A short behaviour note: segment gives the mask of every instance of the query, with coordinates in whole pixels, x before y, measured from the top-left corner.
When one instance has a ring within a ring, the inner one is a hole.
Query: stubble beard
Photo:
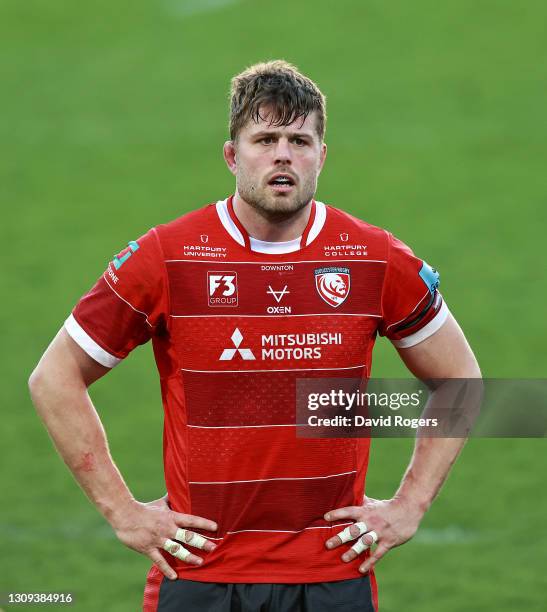
[[[260,215],[270,220],[280,220],[292,217],[305,207],[313,199],[317,186],[317,177],[311,177],[299,183],[293,189],[292,193],[288,194],[276,194],[270,189],[268,185],[262,186],[243,173],[237,176],[237,190],[242,199],[256,210]]]

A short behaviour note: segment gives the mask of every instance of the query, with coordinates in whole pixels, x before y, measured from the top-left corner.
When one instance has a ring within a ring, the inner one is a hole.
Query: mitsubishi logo
[[[238,351],[243,360],[255,360],[255,357],[250,348],[240,348],[240,345],[243,339],[243,337],[239,329],[236,328],[231,337],[231,339],[235,348],[225,348],[218,360],[232,360]]]
[[[268,289],[267,294],[271,294],[275,299],[277,303],[280,303],[284,296],[285,295],[290,293],[290,292],[287,287],[287,285],[285,285],[283,289],[278,291],[274,291],[272,287],[268,285]]]

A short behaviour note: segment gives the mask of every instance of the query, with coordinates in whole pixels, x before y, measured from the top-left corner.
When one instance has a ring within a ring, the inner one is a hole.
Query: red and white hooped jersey
[[[349,522],[327,523],[323,517],[327,510],[363,503],[370,440],[353,438],[309,439],[296,437],[295,389],[298,378],[366,378],[370,375],[372,351],[377,333],[388,337],[396,346],[409,347],[436,333],[449,312],[437,290],[438,274],[392,235],[321,202],[312,202],[309,222],[301,238],[283,243],[270,243],[250,238],[233,213],[232,197],[190,213],[170,223],[153,228],[117,255],[89,293],[82,297],[65,324],[68,333],[96,361],[111,368],[138,346],[152,339],[160,379],[164,411],[164,467],[169,500],[173,510],[210,518],[219,524],[217,533],[201,532],[219,545],[213,553],[205,553],[203,566],[191,566],[164,554],[180,577],[198,581],[292,583],[332,581],[358,577],[361,558],[347,564],[340,561],[340,550],[327,551],[323,543]]]

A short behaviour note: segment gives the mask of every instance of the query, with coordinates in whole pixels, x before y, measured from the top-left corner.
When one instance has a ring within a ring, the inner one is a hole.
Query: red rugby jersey
[[[91,357],[110,368],[151,338],[160,378],[164,412],[164,467],[169,500],[173,510],[205,517],[218,522],[218,533],[201,532],[219,545],[213,553],[205,553],[203,566],[190,566],[164,553],[180,577],[199,581],[293,583],[332,581],[358,577],[363,556],[348,564],[340,561],[340,548],[329,552],[323,543],[349,523],[328,524],[322,517],[327,510],[362,503],[369,452],[369,439],[308,439],[296,437],[295,388],[297,378],[369,377],[375,335],[385,335],[398,346],[412,346],[437,331],[449,312],[437,290],[438,274],[392,235],[321,202],[313,202],[310,219],[302,238],[284,243],[268,243],[250,238],[238,221],[229,198],[190,213],[170,223],[153,228],[116,256],[92,290],[81,299],[65,323],[67,331]]]

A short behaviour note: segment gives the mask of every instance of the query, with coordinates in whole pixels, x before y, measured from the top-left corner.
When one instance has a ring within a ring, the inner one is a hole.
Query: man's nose
[[[280,138],[277,142],[275,150],[275,163],[284,163],[291,162],[292,158],[289,140],[285,138]]]

